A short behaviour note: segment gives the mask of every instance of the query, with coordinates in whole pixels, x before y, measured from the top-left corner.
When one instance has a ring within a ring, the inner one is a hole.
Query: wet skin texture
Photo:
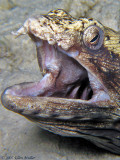
[[[38,63],[43,76],[42,80],[35,82],[24,83],[12,86],[5,90],[2,95],[2,102],[5,107],[24,116],[30,120],[36,123],[41,127],[54,133],[64,136],[82,137],[91,141],[99,147],[103,148],[117,154],[120,154],[120,79],[120,34],[107,27],[104,26],[97,21],[91,18],[87,19],[85,18],[75,19],[63,10],[58,9],[51,11],[46,15],[38,16],[28,19],[20,29],[14,34],[17,36],[24,34],[28,34],[35,43],[37,51]]]

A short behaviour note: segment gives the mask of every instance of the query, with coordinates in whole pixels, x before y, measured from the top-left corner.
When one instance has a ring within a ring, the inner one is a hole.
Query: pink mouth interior
[[[9,88],[7,91],[9,94],[17,96],[38,96],[51,97],[72,98],[78,99],[87,100],[91,99],[93,92],[89,81],[88,74],[85,68],[73,58],[69,56],[62,52],[62,50],[55,46],[51,45],[50,45],[45,41],[39,40],[36,41],[37,51],[38,61],[41,71],[42,69],[43,74],[43,78],[38,82],[36,82],[22,83]]]

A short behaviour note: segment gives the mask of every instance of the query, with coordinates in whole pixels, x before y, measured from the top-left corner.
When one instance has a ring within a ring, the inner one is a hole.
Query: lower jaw
[[[55,116],[59,119],[71,119],[74,117],[86,117],[92,113],[101,115],[107,115],[107,111],[108,113],[113,108],[112,104],[109,99],[106,99],[105,96],[106,96],[104,92],[102,94],[102,92],[95,95],[90,99],[88,100],[74,99],[62,98],[58,97],[54,97],[34,96],[25,96],[13,95],[10,93],[11,87],[8,87],[3,93],[1,97],[2,104],[8,109],[26,116],[27,115],[32,115],[35,117],[37,116],[46,118],[49,117],[55,117]],[[105,113],[104,111],[105,109]]]
[[[115,118],[116,109],[111,106],[109,106],[109,103],[103,101],[101,102],[95,102],[94,103],[92,99],[89,100],[71,99],[52,97],[25,96],[21,96],[13,95],[9,94],[10,88],[7,88],[2,95],[2,102],[5,107],[10,110],[20,114],[22,115],[42,128],[59,135],[73,137],[79,137],[84,138],[91,141],[91,142],[96,144],[97,146],[105,149],[117,154],[120,154],[119,141],[120,130],[117,130],[114,125],[115,119],[116,121],[117,115]],[[113,136],[111,136],[111,133],[113,133]]]

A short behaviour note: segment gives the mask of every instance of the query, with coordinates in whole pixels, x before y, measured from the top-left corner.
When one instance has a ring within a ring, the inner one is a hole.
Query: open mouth
[[[109,100],[109,96],[105,87],[83,66],[76,60],[73,58],[78,55],[78,51],[72,51],[67,52],[62,49],[56,45],[49,45],[47,41],[39,39],[34,39],[35,43],[36,43],[37,51],[38,62],[43,75],[43,78],[38,82],[20,83],[22,84],[15,85],[9,88],[5,91],[5,94],[9,94],[15,96],[20,96],[20,97],[24,96],[51,97],[55,97],[71,99],[77,99],[84,100],[91,103],[92,102],[107,101]]]
[[[111,87],[107,86],[111,83],[104,82],[109,78],[106,68],[108,68],[106,61],[111,64],[112,61],[109,62],[109,56],[106,60],[108,50],[105,54],[106,48],[104,41],[105,39],[103,26],[96,21],[92,21],[91,19],[75,19],[62,10],[53,10],[47,15],[28,19],[24,24],[14,35],[19,36],[23,34],[28,34],[35,43],[36,45],[38,62],[43,78],[37,82],[30,82],[18,84],[7,88],[3,93],[1,97],[2,104],[8,109],[22,115],[32,121],[37,123],[40,127],[60,135],[66,136],[81,137],[91,141],[101,148],[104,148],[118,154],[120,149],[119,140],[119,125],[115,125],[119,122],[119,106],[116,105],[118,99],[113,100],[114,95],[111,91]],[[118,78],[114,81],[114,83],[119,82]],[[110,136],[112,132],[115,136]],[[112,73],[110,77],[115,76]],[[108,36],[107,39],[112,38]],[[110,69],[109,68],[111,74],[111,68]]]

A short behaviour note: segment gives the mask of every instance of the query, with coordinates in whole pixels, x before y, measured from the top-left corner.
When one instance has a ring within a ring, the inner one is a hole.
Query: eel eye
[[[84,31],[83,36],[83,40],[86,47],[91,49],[92,50],[97,50],[102,46],[104,38],[104,33],[102,29],[95,25],[91,25],[93,26],[90,26]]]

